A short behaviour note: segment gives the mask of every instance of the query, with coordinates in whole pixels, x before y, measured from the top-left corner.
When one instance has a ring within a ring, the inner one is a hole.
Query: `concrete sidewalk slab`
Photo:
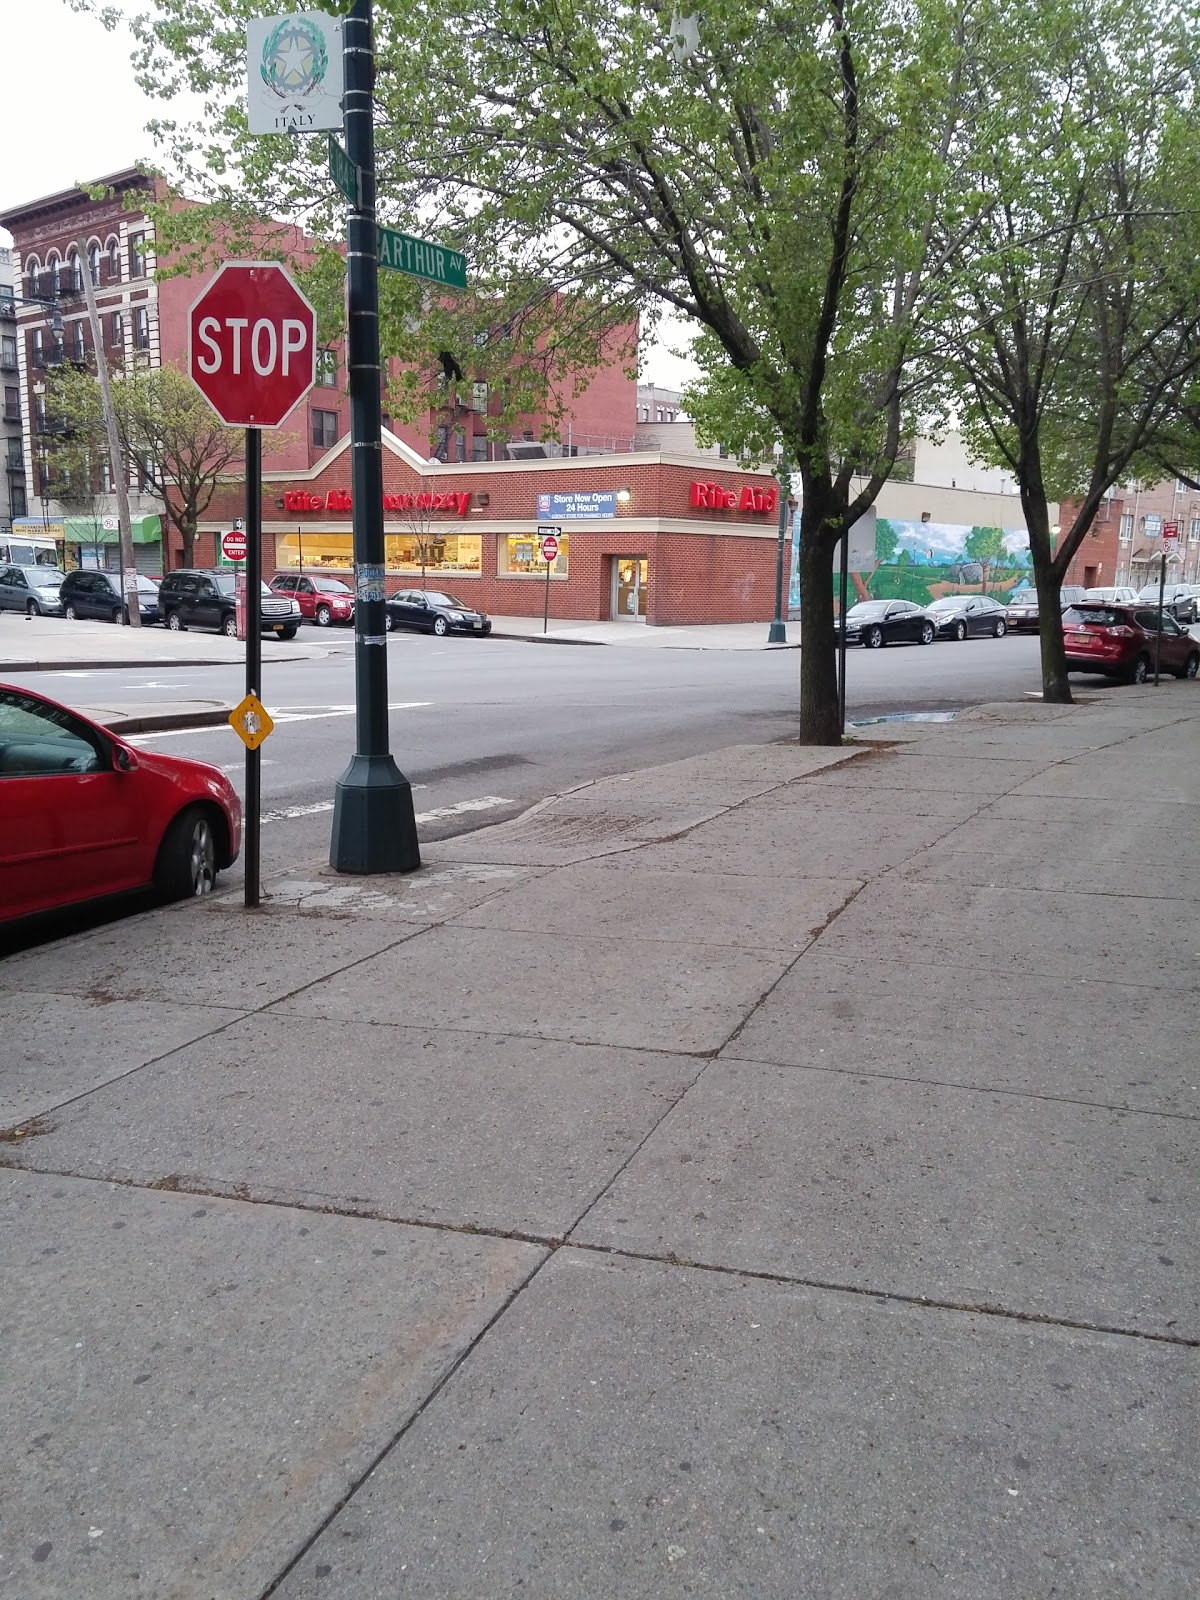
[[[312,1531],[313,1519],[332,1512],[544,1255],[531,1245],[55,1177],[10,1174],[0,1194],[5,1420],[14,1464],[4,1496],[5,1585],[25,1600],[129,1600],[134,1594],[190,1600],[245,1600],[262,1592]]]
[[[233,708],[230,703],[216,700],[192,700],[164,703],[125,702],[118,706],[73,705],[74,710],[109,729],[113,734],[124,736],[180,729],[218,726],[227,722]]]
[[[232,1027],[52,1116],[52,1130],[21,1141],[10,1157],[24,1167],[283,1204],[295,1204],[395,1221],[416,1221],[559,1238],[574,1224],[700,1070],[694,1058],[462,1032],[263,1015]]]
[[[1177,902],[1125,897],[1115,917],[1111,899],[1103,894],[960,885],[949,895],[944,886],[896,877],[871,882],[828,930],[821,945],[829,955],[969,971],[988,970],[998,982],[1012,973],[1039,974],[1070,980],[1108,975],[1118,982],[1183,994],[1200,991],[1200,951],[1193,947],[1173,950],[1169,966],[1163,962],[1162,935],[1164,920],[1177,916]]]
[[[478,905],[512,887],[532,881],[548,870],[476,863],[425,863],[412,874],[371,874],[349,877],[330,868],[313,868],[311,876],[272,880],[263,897],[272,912],[292,911],[305,916],[324,916],[343,920],[356,917],[430,925]],[[234,895],[213,900],[213,909],[241,914],[243,904]]]
[[[628,938],[601,938],[586,934],[548,936],[443,925],[306,988],[287,1002],[288,1015],[358,1023],[380,1022],[686,1053],[712,1051],[722,1045],[747,1011],[790,965],[792,954],[694,943],[684,953],[669,943]]]
[[[133,628],[92,621],[69,622],[58,618],[25,618],[12,613],[0,613],[0,673],[117,668],[244,664],[246,642],[209,632],[173,632],[161,626]],[[290,642],[264,635],[261,654],[264,662],[322,659],[329,653],[321,646],[306,640],[302,633]]]
[[[550,618],[545,630],[542,616],[525,618],[492,616],[493,638],[552,644],[601,645],[639,649],[736,650],[776,650],[799,649],[800,635],[798,622],[788,623],[788,640],[781,644],[768,643],[769,621],[737,624],[715,624],[691,626],[655,626],[629,621],[592,621]]]
[[[697,805],[732,806],[831,767],[852,763],[862,752],[848,747],[819,748],[781,742],[763,746],[741,745],[631,773],[613,775],[581,787],[573,794],[644,804],[656,801],[677,804],[682,794]]]
[[[11,1042],[4,1052],[8,1058],[0,1078],[0,1127],[14,1126],[88,1092],[237,1019],[241,1012],[177,1001],[170,1004],[114,1000],[87,994],[45,993],[19,987],[15,992],[0,990],[0,1037]],[[20,1039],[19,1051],[11,1044]]]
[[[302,918],[266,907],[237,918],[218,914],[211,905],[201,902],[165,907],[139,919],[139,933],[146,944],[131,945],[127,925],[119,923],[12,956],[0,963],[0,991],[32,990],[113,1000],[141,1000],[213,1006],[239,1011],[257,1008],[420,932],[421,924],[392,921],[383,924],[365,919]]]
[[[1151,1111],[1200,1119],[1200,1074],[1194,1059],[1195,1019],[1190,1006],[1172,1006],[1160,990],[1147,991],[1099,972],[1070,982],[1040,973],[1006,975],[999,983],[989,967],[889,965],[817,946],[784,976],[722,1052],[722,1057],[964,1087],[1004,1090],[1037,1098],[1076,1100],[1116,1109]]]
[[[1140,1341],[904,1306],[656,1264],[591,1258],[566,1249],[556,1255],[279,1587],[277,1600],[374,1600],[402,1594],[417,1600],[487,1600],[519,1594],[529,1600],[663,1600],[663,1596],[928,1600],[1129,1600],[1180,1600],[1192,1590],[1198,1551],[1193,1500],[1195,1371],[1188,1352]]]
[[[528,811],[513,820],[470,835],[462,835],[430,844],[426,853],[433,863],[460,862],[559,867],[635,850],[644,842],[685,833],[705,821],[721,816],[727,807],[684,802],[674,805],[664,801],[640,806],[631,795],[590,798],[584,789]]]
[[[725,1060],[713,1062],[573,1233],[573,1241],[711,1266],[765,1273],[972,1308],[988,1308],[1184,1339],[1200,1339],[1200,1212],[1192,1179],[1200,1156],[1200,1122],[1009,1094]]]
[[[635,892],[631,893],[630,869],[621,857],[567,867],[498,896],[456,917],[455,925],[557,935],[578,932],[581,906],[587,906],[587,927],[599,936],[666,941],[688,946],[702,933],[705,944],[798,952],[862,885],[855,879],[797,878],[781,883],[767,896],[759,882],[735,875],[719,873],[671,873],[638,867]]]

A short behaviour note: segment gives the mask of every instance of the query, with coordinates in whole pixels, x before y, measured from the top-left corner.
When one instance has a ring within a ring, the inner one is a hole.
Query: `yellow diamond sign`
[[[273,729],[274,723],[266,710],[254,694],[248,693],[243,700],[230,714],[228,721],[250,751],[257,749]]]

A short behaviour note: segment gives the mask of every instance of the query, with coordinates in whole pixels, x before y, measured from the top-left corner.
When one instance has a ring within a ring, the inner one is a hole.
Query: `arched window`
[[[93,286],[98,286],[100,282],[100,271],[101,249],[98,241],[92,240],[88,246],[88,259],[90,280]]]
[[[109,282],[118,282],[120,278],[120,253],[119,240],[114,236],[110,236],[106,243],[105,247],[107,258],[107,277]]]
[[[62,284],[63,293],[68,294],[82,292],[82,278],[78,251],[72,250],[67,257]]]
[[[28,282],[28,293],[33,296],[38,296],[41,291],[41,268],[39,259],[35,256],[28,259],[26,270]]]
[[[54,296],[59,295],[61,284],[61,263],[57,254],[51,254],[47,260],[46,267],[49,293]]]

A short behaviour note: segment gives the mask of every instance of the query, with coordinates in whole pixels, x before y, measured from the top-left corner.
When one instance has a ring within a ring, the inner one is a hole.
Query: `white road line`
[[[416,814],[415,821],[420,824],[516,803],[505,797],[485,796]],[[264,824],[285,820],[291,820],[328,813],[334,809],[333,800],[306,805],[277,808],[263,813],[260,820]],[[427,787],[416,784],[415,788]]]

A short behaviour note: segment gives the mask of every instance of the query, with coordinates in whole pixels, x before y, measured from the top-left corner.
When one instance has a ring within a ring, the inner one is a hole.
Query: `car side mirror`
[[[113,761],[115,769],[124,772],[136,770],[139,765],[133,752],[123,745],[115,744],[113,751]]]

